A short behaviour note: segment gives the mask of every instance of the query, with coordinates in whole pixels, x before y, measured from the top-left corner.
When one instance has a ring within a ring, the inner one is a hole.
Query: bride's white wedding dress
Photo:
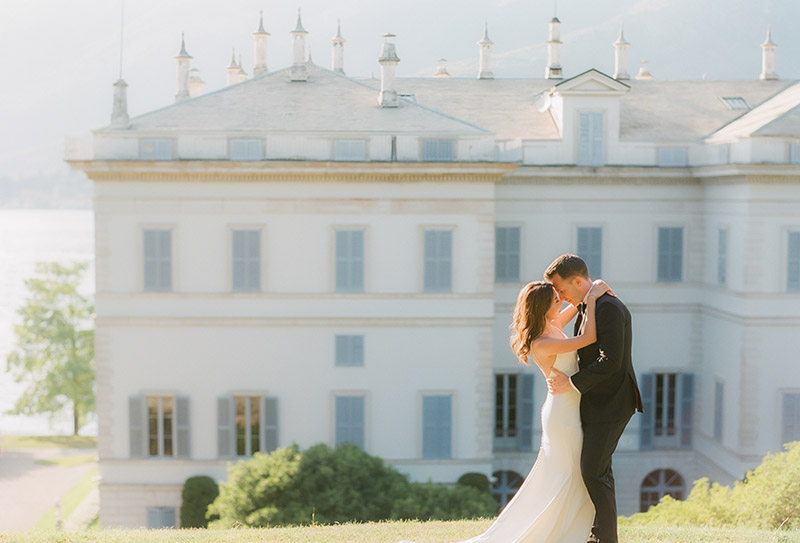
[[[583,437],[579,412],[580,394],[572,390],[566,393],[556,395],[548,394],[541,411],[542,429],[541,446],[536,461],[518,491],[492,524],[484,533],[461,543],[585,543],[589,537],[595,511],[581,476],[580,461]],[[554,364],[555,368],[570,376],[579,370],[575,351],[558,355]]]

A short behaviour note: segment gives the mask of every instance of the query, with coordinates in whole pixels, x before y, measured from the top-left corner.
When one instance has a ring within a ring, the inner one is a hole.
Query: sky
[[[795,27],[800,17],[799,0],[557,0],[507,0],[338,0],[267,1],[263,0],[124,0],[124,26],[122,0],[0,0],[0,178],[29,176],[66,169],[63,160],[64,136],[85,136],[108,123],[112,104],[112,85],[120,76],[120,46],[122,29],[122,77],[128,84],[128,111],[132,117],[173,103],[176,83],[174,56],[179,52],[182,32],[193,63],[206,83],[205,92],[223,88],[233,47],[250,76],[253,70],[252,32],[257,29],[260,10],[268,33],[268,67],[271,71],[291,65],[290,30],[294,27],[299,7],[314,63],[330,68],[330,43],[340,19],[345,45],[345,73],[356,78],[379,74],[378,58],[383,34],[394,33],[399,58],[398,77],[432,75],[440,58],[446,58],[448,71],[455,77],[476,77],[479,42],[486,22],[493,42],[493,71],[496,78],[541,78],[544,71],[547,24],[555,12],[562,23],[562,64],[566,78],[591,68],[613,73],[613,44],[623,22],[628,43],[628,72],[634,75],[645,58],[655,79],[756,79],[760,73],[761,45],[769,24],[777,47],[777,72],[782,79],[800,80],[800,37]]]

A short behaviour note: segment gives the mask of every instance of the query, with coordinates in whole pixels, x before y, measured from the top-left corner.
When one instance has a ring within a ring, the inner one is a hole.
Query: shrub
[[[208,508],[209,515],[218,515],[219,519],[209,524],[213,527],[228,528],[235,525],[264,526],[282,523],[281,511],[287,504],[287,492],[295,482],[300,465],[300,452],[296,445],[286,448],[279,448],[269,454],[256,453],[252,459],[238,462],[228,468],[228,481],[220,483],[220,494]]]
[[[470,472],[462,475],[457,481],[457,485],[472,487],[482,493],[490,494],[490,481],[486,475],[482,473]]]
[[[644,513],[639,513],[621,521],[623,524],[634,525],[684,526],[689,525],[726,526],[738,526],[762,529],[774,529],[779,528],[796,529],[800,526],[800,442],[785,444],[785,452],[767,455],[759,466],[746,474],[744,480],[737,482],[731,487],[723,486],[716,483],[712,484],[705,478],[696,481],[686,501],[678,501],[666,496],[657,504]]]
[[[189,478],[185,482],[182,491],[182,502],[180,510],[180,526],[188,528],[204,528],[208,526],[208,521],[206,514],[208,507],[216,498],[219,494],[219,489],[217,483],[211,478],[207,476],[197,476]]]
[[[444,485],[429,483],[411,483],[409,492],[406,497],[395,502],[392,515],[392,519],[415,520],[451,520],[471,518],[480,518],[494,516],[497,510],[497,504],[490,494],[482,492],[470,486],[458,485],[451,489]]]
[[[211,523],[212,527],[226,528],[238,525],[258,527],[318,523],[323,524],[394,519],[451,519],[494,515],[497,506],[490,495],[461,484],[452,490],[441,485],[409,483],[408,477],[352,444],[344,443],[332,449],[323,444],[313,446],[301,453],[296,445],[278,449],[269,454],[258,453],[251,459],[241,461],[228,468],[228,482],[221,482],[219,495],[209,508],[209,514],[219,515],[219,519]]]

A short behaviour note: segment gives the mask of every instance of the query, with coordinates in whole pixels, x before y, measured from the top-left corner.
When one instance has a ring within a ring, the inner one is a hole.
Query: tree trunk
[[[77,437],[78,435],[78,431],[80,426],[79,421],[79,412],[76,404],[74,404],[73,409],[74,431],[73,436]]]

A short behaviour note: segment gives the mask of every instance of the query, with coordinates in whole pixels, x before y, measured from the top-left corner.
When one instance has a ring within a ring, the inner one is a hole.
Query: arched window
[[[492,474],[495,480],[492,486],[492,495],[499,504],[501,510],[508,503],[517,491],[523,482],[523,477],[514,471],[497,471]]]
[[[680,474],[670,469],[661,469],[652,472],[645,477],[641,485],[640,498],[640,511],[645,512],[653,505],[657,504],[662,497],[668,494],[675,499],[680,500],[684,498],[685,489],[684,480]]]

